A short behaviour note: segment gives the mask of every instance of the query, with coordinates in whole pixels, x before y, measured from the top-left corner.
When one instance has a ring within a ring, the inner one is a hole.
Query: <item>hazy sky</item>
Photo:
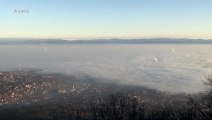
[[[212,38],[212,0],[0,0],[0,37],[19,38],[143,38],[150,37],[193,38]],[[14,12],[17,10],[25,10],[29,12],[19,14]]]

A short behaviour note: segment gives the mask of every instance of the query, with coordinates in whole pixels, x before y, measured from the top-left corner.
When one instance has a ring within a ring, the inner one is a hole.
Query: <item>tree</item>
[[[202,91],[202,96],[200,100],[195,100],[193,97],[189,96],[189,99],[191,103],[192,104],[194,109],[200,114],[202,115],[203,119],[210,120],[212,120],[212,76],[206,77],[207,79],[206,78],[207,82],[205,84],[207,87],[205,91],[203,93]]]
[[[93,120],[134,120],[140,116],[138,115],[142,115],[141,112],[143,109],[140,107],[138,107],[138,102],[136,98],[121,94],[110,94],[107,100],[104,100],[100,98],[96,101],[91,102],[90,107],[91,107],[91,111],[93,116]]]

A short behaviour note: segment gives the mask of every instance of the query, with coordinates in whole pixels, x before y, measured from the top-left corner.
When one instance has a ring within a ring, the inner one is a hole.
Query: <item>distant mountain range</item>
[[[165,38],[161,38],[143,39],[104,39],[86,40],[72,40],[54,39],[13,39],[5,38],[7,39],[1,38],[0,39],[0,45],[8,44],[8,45],[12,44],[13,45],[32,44],[212,44],[212,39],[204,40],[206,39],[179,39]]]

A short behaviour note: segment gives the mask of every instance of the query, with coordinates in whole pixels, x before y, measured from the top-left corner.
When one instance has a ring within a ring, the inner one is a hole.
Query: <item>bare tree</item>
[[[140,109],[138,109],[138,103],[136,98],[127,96],[128,95],[118,94],[110,94],[108,99],[106,100],[104,100],[100,98],[96,101],[91,103],[90,105],[94,120],[134,120],[137,118],[138,114],[138,113],[142,111],[140,107]]]
[[[207,87],[205,91],[203,93],[202,91],[202,96],[200,100],[197,100],[190,96],[189,95],[189,99],[195,110],[202,115],[203,119],[208,120],[212,120],[212,76],[206,77],[207,79],[206,78],[207,82],[205,84]]]

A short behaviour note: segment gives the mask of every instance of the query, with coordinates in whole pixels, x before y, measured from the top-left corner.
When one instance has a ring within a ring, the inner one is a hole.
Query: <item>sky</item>
[[[172,38],[195,38],[212,39],[212,0],[0,0],[0,38],[60,38],[64,39],[99,38]],[[26,11],[21,13],[16,12],[20,10]]]

